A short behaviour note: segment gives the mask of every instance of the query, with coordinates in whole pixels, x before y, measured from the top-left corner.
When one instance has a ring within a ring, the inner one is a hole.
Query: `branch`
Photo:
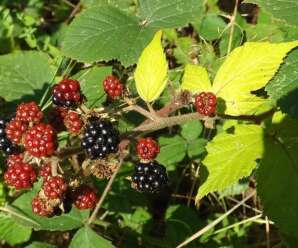
[[[154,131],[158,130],[176,125],[183,124],[190,121],[195,120],[204,120],[202,121],[210,120],[214,120],[217,118],[215,117],[206,117],[196,112],[194,113],[186,114],[178,116],[169,117],[163,118],[161,118],[155,121],[146,122],[135,128],[131,131],[138,132]]]

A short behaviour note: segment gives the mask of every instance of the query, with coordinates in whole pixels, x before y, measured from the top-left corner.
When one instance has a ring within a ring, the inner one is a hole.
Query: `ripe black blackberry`
[[[1,119],[0,120],[0,152],[1,150],[7,155],[15,154],[19,152],[19,147],[15,144],[10,141],[7,136],[5,130],[7,122],[5,120]]]
[[[112,123],[108,121],[102,120],[96,117],[92,117],[88,119],[88,122],[85,128],[81,144],[88,154],[91,159],[99,159],[97,158],[103,159],[108,155],[112,153],[116,153],[118,151],[119,139],[119,134],[117,130],[113,127]]]
[[[166,169],[163,165],[160,164],[156,161],[151,161],[148,163],[144,163],[140,162],[136,164],[134,173],[132,177],[132,181],[136,189],[141,192],[146,192],[153,193],[158,192],[161,188],[167,184],[168,180],[167,176]]]

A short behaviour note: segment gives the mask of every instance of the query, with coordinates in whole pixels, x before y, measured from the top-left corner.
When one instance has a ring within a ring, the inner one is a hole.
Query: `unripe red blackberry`
[[[203,115],[207,116],[211,116],[215,113],[217,104],[217,99],[215,95],[213,93],[209,92],[203,92],[201,93],[195,97],[195,105],[197,112]]]
[[[39,171],[39,176],[43,177],[44,181],[49,179],[52,175],[52,171],[51,164],[49,163],[45,164],[44,164]]]
[[[166,168],[158,163],[157,161],[151,161],[148,163],[139,163],[135,166],[135,170],[133,175],[132,178],[133,185],[138,191],[143,192],[154,193],[160,191],[162,187],[163,187],[167,184],[168,180],[166,170]]]
[[[83,97],[81,93],[80,86],[79,82],[76,80],[65,78],[53,87],[52,96],[53,103],[58,106],[70,108],[71,107],[76,107],[82,103],[83,99]]]
[[[86,185],[82,185],[73,192],[73,199],[75,206],[79,209],[91,209],[95,207],[97,201],[97,197],[96,193],[94,189]]]
[[[47,201],[47,199],[44,199],[38,196],[37,196],[32,199],[32,212],[37,215],[45,217],[49,217],[53,215],[54,211],[54,209]]]
[[[41,110],[38,105],[34,102],[30,102],[28,103],[22,103],[19,105],[18,105],[16,113],[16,120],[33,123],[35,124],[40,122],[42,120],[43,116],[43,114]]]
[[[56,199],[60,198],[65,194],[67,189],[67,185],[62,177],[58,176],[54,176],[45,181],[42,188],[44,191],[45,196],[49,198],[50,199]]]
[[[76,134],[80,133],[81,129],[83,125],[83,123],[78,114],[78,113],[70,111],[65,117],[64,122],[65,125],[67,129],[70,133]]]
[[[8,139],[14,143],[16,144],[20,144],[22,141],[23,136],[27,130],[28,128],[28,124],[25,122],[18,120],[14,118],[15,119],[11,119],[6,125],[5,131]]]
[[[51,156],[54,152],[56,148],[56,135],[53,129],[50,125],[42,123],[41,123],[34,126],[30,129],[28,131],[25,136],[25,140],[24,144],[25,148],[32,156],[36,157]]]
[[[2,151],[7,155],[15,154],[19,153],[20,150],[18,146],[7,138],[6,131],[5,132],[6,126],[6,121],[2,119],[0,119],[0,151]]]
[[[14,187],[18,190],[20,189],[24,189],[32,187],[32,185],[36,180],[36,174],[33,168],[30,164],[22,163],[16,163],[11,165],[10,165],[8,169],[4,174],[4,178],[7,184]]]
[[[87,152],[91,159],[96,159],[100,158],[101,159],[106,158],[109,154],[118,152],[119,138],[119,134],[117,130],[113,126],[111,122],[102,120],[96,117],[92,117],[88,119],[88,122],[85,128],[83,137],[81,142],[82,146]]]
[[[60,132],[66,130],[66,128],[64,124],[64,119],[68,112],[68,109],[63,107],[55,107],[51,109],[48,114],[48,120],[50,124],[54,129],[56,132]]]
[[[117,98],[117,97],[121,96],[123,90],[123,86],[120,82],[118,78],[112,75],[108,76],[107,76],[103,82],[103,86],[105,91],[110,98],[113,99]]]
[[[24,155],[25,154],[21,153],[19,154],[15,154],[9,155],[6,161],[6,164],[9,166],[13,165],[17,163],[23,163]]]
[[[151,160],[155,159],[159,152],[160,152],[160,148],[157,142],[151,138],[149,136],[148,138],[144,138],[139,141],[136,147],[137,153],[140,157],[142,159],[147,160]]]

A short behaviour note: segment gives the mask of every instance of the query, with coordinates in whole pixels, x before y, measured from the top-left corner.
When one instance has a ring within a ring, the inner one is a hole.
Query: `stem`
[[[122,109],[123,112],[134,111],[139,113],[147,118],[151,120],[155,120],[156,118],[152,115],[153,114],[149,112],[141,107],[137,105],[132,105],[127,107],[126,107]]]
[[[196,183],[197,183],[197,178],[198,180],[199,174],[200,164],[199,164],[196,169],[195,176],[192,183],[190,192],[188,196],[187,205],[187,206],[191,206],[190,205],[192,198],[192,197]]]
[[[113,183],[123,163],[123,158],[120,154],[120,161],[118,166],[114,173],[110,179],[102,195],[93,212],[89,218],[87,222],[87,225],[90,225],[95,219],[97,215],[97,214],[101,207],[107,195],[110,190]]]
[[[234,10],[232,18],[231,16],[230,26],[231,24],[231,29],[229,37],[229,41],[228,46],[227,55],[229,55],[231,51],[232,47],[233,36],[235,28],[235,21],[237,13],[238,4],[239,0],[236,0]]]
[[[244,203],[255,195],[255,191],[254,191],[251,193],[245,198],[228,211],[224,214],[222,215],[206,226],[190,237],[177,246],[176,248],[180,248],[185,246],[196,239],[202,235],[207,232],[222,221],[233,212],[238,208]]]
[[[5,212],[9,214],[14,215],[14,216],[29,222],[35,225],[40,226],[40,224],[29,218],[27,218],[27,217],[17,213],[10,209],[5,207],[0,207],[0,211]]]
[[[158,120],[152,121],[148,123],[144,123],[137,127],[131,131],[138,132],[154,131],[180,124],[183,124],[190,121],[195,120],[203,120],[210,119],[210,117],[207,117],[195,112],[196,113],[185,114],[185,115],[169,117],[165,118],[159,118]]]
[[[215,235],[219,233],[223,232],[227,230],[238,226],[249,222],[253,222],[253,221],[257,220],[262,217],[262,214],[260,214],[249,218],[236,223],[232,224],[228,226],[215,231],[210,235]]]

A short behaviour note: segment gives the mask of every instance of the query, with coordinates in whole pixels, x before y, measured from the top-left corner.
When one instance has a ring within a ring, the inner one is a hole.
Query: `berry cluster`
[[[55,105],[62,107],[68,107],[66,108],[76,107],[82,103],[83,99],[80,88],[80,85],[78,81],[66,78],[65,78],[53,87],[52,96],[52,100]]]
[[[134,173],[132,177],[132,181],[138,191],[143,192],[154,193],[159,191],[162,187],[166,185],[168,180],[166,171],[165,167],[161,165],[157,162],[156,161],[152,161],[148,163],[143,163],[141,162],[136,165]]]
[[[12,142],[7,136],[6,131],[6,121],[2,119],[0,119],[0,151],[2,150],[5,154],[9,155],[18,153],[19,149],[17,145]]]
[[[25,136],[25,139],[24,144],[25,148],[32,156],[36,157],[51,156],[54,152],[56,148],[56,135],[53,129],[50,125],[42,123],[41,123],[34,126],[30,129],[28,131]]]
[[[140,158],[146,160],[150,160],[155,159],[159,152],[160,152],[160,148],[157,142],[151,138],[150,137],[148,138],[144,138],[139,141],[136,148],[137,150],[137,152]]]
[[[8,169],[4,174],[4,178],[7,184],[16,188],[17,190],[22,189],[30,188],[32,185],[36,180],[36,174],[32,166],[29,164],[21,162],[14,162],[14,164],[10,164],[9,168]]]
[[[123,86],[120,82],[118,78],[112,75],[111,75],[107,77],[106,77],[104,81],[103,82],[103,86],[106,93],[111,99],[114,99],[120,96],[121,96],[123,90]]]
[[[68,112],[67,108],[61,107],[54,107],[49,111],[48,120],[50,124],[54,129],[56,132],[60,132],[65,130],[66,128],[64,124],[64,119],[66,116]]]
[[[109,154],[118,152],[119,138],[119,134],[117,130],[113,127],[112,123],[108,121],[102,120],[96,117],[92,117],[88,119],[88,122],[85,128],[81,144],[88,154],[91,159],[102,159],[106,158]]]
[[[217,99],[215,95],[213,93],[209,92],[203,92],[201,93],[195,97],[195,105],[197,112],[203,115],[207,116],[211,116],[215,113],[217,104]]]

